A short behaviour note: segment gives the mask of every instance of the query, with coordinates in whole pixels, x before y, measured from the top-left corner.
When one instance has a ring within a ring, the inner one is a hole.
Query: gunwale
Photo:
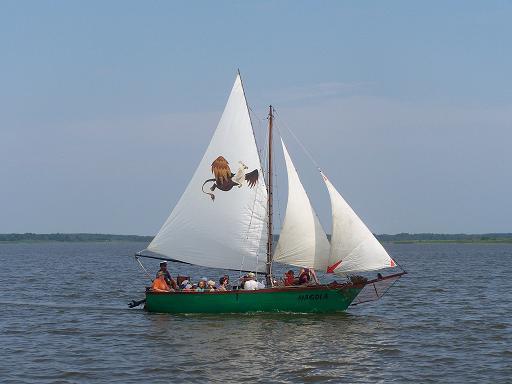
[[[189,295],[198,294],[202,295],[206,294],[211,295],[240,294],[270,293],[281,292],[291,292],[301,290],[316,290],[335,289],[339,290],[347,288],[355,288],[362,289],[366,285],[396,277],[406,274],[407,272],[403,271],[403,272],[385,276],[367,281],[363,283],[339,283],[335,281],[327,284],[301,285],[272,287],[255,290],[247,290],[239,289],[224,291],[203,292],[189,291],[153,292],[147,286],[146,294],[159,295],[171,295],[184,294]]]

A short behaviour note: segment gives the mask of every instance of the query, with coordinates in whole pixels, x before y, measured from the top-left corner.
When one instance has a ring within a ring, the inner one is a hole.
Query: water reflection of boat
[[[267,170],[262,167],[241,79],[238,74],[222,116],[205,154],[185,191],[162,227],[146,250],[159,256],[139,252],[135,257],[150,257],[209,267],[241,271],[251,271],[266,275],[267,288],[256,290],[234,290],[222,292],[146,292],[146,310],[154,312],[186,313],[263,312],[342,312],[354,301],[361,302],[378,298],[389,286],[403,275],[404,271],[369,281],[351,275],[365,271],[393,268],[397,265],[335,188],[323,171],[319,170],[330,196],[333,222],[331,242],[327,237],[304,189],[283,140],[281,140],[288,176],[288,203],[277,247],[273,248],[273,194],[272,155],[274,110],[269,107],[268,124]],[[313,269],[327,273],[351,277],[347,282],[300,286],[276,286],[272,265],[276,262]],[[356,299],[364,288],[367,298]]]

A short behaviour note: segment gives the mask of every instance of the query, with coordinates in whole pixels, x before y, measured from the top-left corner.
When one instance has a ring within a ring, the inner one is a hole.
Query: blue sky
[[[255,133],[261,137],[268,103],[277,106],[279,117],[277,123],[286,138],[287,126],[302,140],[336,186],[375,233],[418,232],[512,232],[511,176],[512,110],[512,41],[512,5],[510,1],[367,2],[329,1],[191,2],[147,1],[1,1],[0,12],[0,232],[94,232],[154,234],[166,218],[201,158],[220,116],[238,68],[242,71],[248,101],[255,113]],[[300,148],[291,140],[289,149],[326,230],[331,224],[327,194]],[[281,180],[280,208],[285,211],[286,178]]]

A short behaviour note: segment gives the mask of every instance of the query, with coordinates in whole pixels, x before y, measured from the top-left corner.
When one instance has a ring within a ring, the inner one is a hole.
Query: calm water
[[[381,301],[350,308],[346,314],[330,315],[302,315],[280,314],[193,316],[150,314],[140,310],[129,310],[125,303],[143,296],[143,286],[148,282],[131,255],[146,246],[138,243],[42,243],[0,245],[0,284],[2,288],[0,324],[0,381],[4,383],[84,382],[154,383],[163,382],[354,382],[473,382],[512,383],[512,301],[511,284],[512,245],[388,245],[389,252],[410,272]],[[217,279],[222,272],[196,268],[191,275],[197,278],[203,275]],[[157,270],[156,262],[147,262],[152,273]],[[192,267],[181,265],[179,271],[190,271]],[[175,265],[171,264],[171,271],[176,274]]]

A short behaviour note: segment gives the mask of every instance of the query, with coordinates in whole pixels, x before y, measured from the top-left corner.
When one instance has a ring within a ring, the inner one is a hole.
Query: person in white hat
[[[157,273],[156,276],[157,278],[161,276],[163,276],[167,284],[175,290],[176,290],[178,289],[177,285],[175,281],[171,276],[168,270],[167,269],[167,262],[168,261],[164,260],[160,262],[160,269]]]
[[[247,279],[244,284],[244,290],[254,290],[258,289],[258,283],[255,278],[255,274],[251,272],[250,271],[247,275]]]

